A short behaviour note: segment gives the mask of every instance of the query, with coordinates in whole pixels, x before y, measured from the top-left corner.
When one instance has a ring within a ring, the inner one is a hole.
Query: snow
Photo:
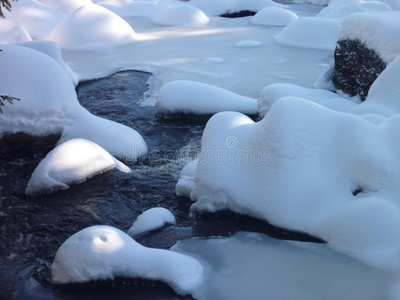
[[[105,8],[94,4],[82,6],[78,9],[69,15],[52,30],[47,39],[57,42],[62,48],[76,48],[80,49],[85,48],[117,45],[129,43],[135,41],[135,31],[122,18]]]
[[[310,4],[319,5],[328,5],[330,1],[331,0],[308,0],[309,5]]]
[[[6,9],[3,13],[5,16],[5,18],[0,18],[0,44],[5,44],[21,42],[30,41],[32,40],[28,32]]]
[[[346,112],[358,104],[348,99],[343,98],[337,94],[333,92],[321,89],[316,89],[306,88],[292,84],[278,83],[277,84],[273,84],[266,87],[262,90],[258,99],[258,112],[261,117],[264,117],[268,112],[276,101],[284,97],[288,98],[293,97],[306,99],[323,106],[339,111]]]
[[[355,14],[348,17],[342,22],[342,26],[339,35],[339,39],[345,39],[360,40],[367,47],[377,52],[384,62],[388,64],[396,58],[400,52],[400,39],[398,38],[400,30],[400,12],[396,11],[392,11],[388,12],[371,12],[359,14]]]
[[[62,189],[67,189],[71,184],[82,182],[96,175],[110,170],[115,168],[124,172],[131,172],[130,168],[114,158],[104,149],[92,142],[84,139],[73,139],[59,145],[49,153],[46,156],[39,164],[34,171],[27,185],[26,194],[32,195],[44,192],[53,192]]]
[[[225,111],[229,110],[242,112],[248,114],[256,114],[257,110],[257,100],[238,95],[218,87],[193,81],[180,80],[170,82],[161,88],[158,93],[158,97],[156,105],[157,109],[164,114],[181,113],[190,114],[188,113],[199,114],[213,114],[217,112]]]
[[[19,0],[12,4],[12,13],[15,18],[26,28],[30,35],[34,39],[44,39],[49,33],[65,16],[63,13],[54,9],[48,7],[34,0]]]
[[[235,46],[239,48],[250,48],[259,47],[263,45],[262,42],[258,41],[246,40],[248,41],[242,41],[236,44]]]
[[[61,246],[57,252],[51,268],[51,277],[54,284],[79,283],[97,280],[113,279],[119,277],[140,278],[163,281],[168,284],[179,294],[187,294],[192,292],[202,281],[203,266],[196,260],[188,256],[167,250],[153,249],[141,246],[125,233],[115,228],[108,226],[93,226],[82,230],[68,238]]]
[[[190,198],[191,191],[194,186],[194,179],[196,168],[198,162],[198,158],[189,163],[185,165],[185,166],[181,171],[179,177],[179,179],[176,185],[175,191],[177,196],[184,196]]]
[[[162,5],[157,9],[152,17],[152,21],[157,24],[161,25],[170,26],[199,26],[207,24],[209,21],[208,17],[199,9],[197,7],[187,4],[178,4],[174,3],[169,5]]]
[[[340,27],[340,22],[336,20],[332,20],[323,18],[311,17],[303,17],[295,20],[286,26],[281,33],[276,36],[275,40],[279,43],[290,46],[302,47],[314,49],[333,50],[335,49]]]
[[[341,2],[335,5],[330,5],[326,8],[321,11],[318,15],[319,17],[343,19],[345,17],[355,13],[359,13],[371,11],[388,11],[392,10],[390,6],[381,2],[354,1],[349,3]]]
[[[276,26],[285,26],[299,17],[293,12],[289,10],[278,7],[267,7],[258,12],[256,15],[251,18],[250,22],[257,25]]]
[[[376,204],[363,207],[364,215],[374,213],[377,217],[369,220],[371,228],[375,226],[390,237],[399,231],[394,219],[400,211],[396,195],[400,192],[397,183],[400,176],[398,160],[396,154],[399,148],[398,129],[399,119],[397,115],[376,125],[361,117],[352,114],[336,112],[306,100],[277,100],[262,121],[256,123],[242,114],[231,112],[219,113],[211,118],[203,132],[202,147],[194,178],[195,184],[191,191],[191,198],[197,202],[191,208],[193,212],[202,211],[214,212],[226,209],[265,220],[275,225],[293,230],[302,231],[326,240],[329,245],[340,244],[335,249],[376,266],[395,269],[399,267],[398,255],[400,248],[400,238],[388,240],[364,230],[362,235],[358,226],[341,225],[340,217],[334,217],[359,198]],[[337,241],[334,237],[339,236],[344,229],[349,239]],[[360,247],[367,242],[372,249]],[[391,210],[388,220],[384,221],[384,216]],[[358,189],[362,189],[358,195],[352,195]],[[339,233],[335,234],[340,227],[344,226]],[[355,212],[352,217],[359,218]],[[329,222],[332,218],[339,221]],[[363,205],[363,201],[358,201],[359,205]],[[382,238],[387,242],[381,244]]]
[[[100,2],[97,4],[106,8],[123,18],[132,17],[143,17],[150,18],[155,12],[157,8],[157,3],[148,2],[144,1],[136,1],[120,6],[118,6],[102,2]]]
[[[92,4],[94,3],[90,0],[56,0],[58,1],[50,0],[35,0],[38,2],[48,7],[53,9],[58,10],[67,15],[71,13],[80,7],[86,5]]]
[[[139,215],[133,224],[128,231],[127,234],[133,238],[136,238],[148,232],[156,230],[163,227],[167,224],[176,225],[176,220],[174,216],[168,209],[161,207],[156,207],[148,210]]]
[[[393,274],[370,267],[332,251],[325,244],[319,244],[277,240],[258,233],[240,232],[228,238],[191,239],[180,242],[171,250],[195,257],[206,267],[207,276],[201,285],[193,294],[196,299],[228,299],[232,300],[249,299],[257,300],[266,299],[277,300],[281,299],[302,300],[335,299],[349,300],[360,299],[387,299],[396,279]],[[389,299],[399,299],[395,297]]]

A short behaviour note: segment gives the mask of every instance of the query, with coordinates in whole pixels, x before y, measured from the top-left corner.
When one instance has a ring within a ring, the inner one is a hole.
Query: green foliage
[[[5,102],[6,104],[7,102],[11,104],[13,104],[13,101],[20,101],[20,99],[18,98],[7,95],[0,95],[0,113],[3,113],[2,106],[5,106]]]
[[[0,0],[0,17],[4,18],[4,15],[2,11],[3,8],[7,9],[9,12],[11,9],[11,1],[17,1],[15,0]]]

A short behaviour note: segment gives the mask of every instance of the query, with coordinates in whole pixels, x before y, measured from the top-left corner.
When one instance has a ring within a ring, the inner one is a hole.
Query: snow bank
[[[65,16],[64,14],[57,10],[48,7],[34,0],[19,0],[12,4],[12,13],[15,18],[26,28],[30,35],[34,39],[44,39],[49,33]]]
[[[123,44],[135,41],[135,31],[122,18],[105,8],[98,5],[93,4],[91,5],[86,5],[81,7],[68,16],[59,24],[53,30],[48,37],[48,39],[56,42],[63,48],[71,48],[78,49],[91,47],[108,46],[119,44]]]
[[[36,0],[36,1],[41,3],[46,6],[53,9],[58,10],[62,12],[66,15],[70,14],[71,13],[80,7],[86,5],[92,4],[94,3],[90,0],[56,0],[58,1],[50,0]]]
[[[342,23],[339,35],[339,40],[345,39],[360,40],[365,46],[374,51],[381,57],[384,62],[388,64],[396,58],[400,52],[400,12],[394,11],[392,12],[380,12],[356,14],[347,17]]]
[[[223,89],[210,85],[191,81],[180,80],[170,82],[163,86],[158,93],[156,106],[159,111],[166,114],[179,113],[208,114],[212,114],[223,111],[238,111],[247,114],[255,114],[257,111],[257,101],[254,99],[238,95]]]
[[[130,168],[114,158],[104,149],[90,141],[82,139],[73,139],[61,144],[51,151],[39,164],[34,171],[27,185],[26,194],[31,195],[43,192],[54,191],[61,189],[67,189],[71,184],[82,182],[96,175],[110,170],[115,168],[124,172],[131,172]]]
[[[143,1],[137,1],[130,3],[120,6],[118,6],[110,4],[103,2],[99,2],[98,5],[102,6],[123,18],[132,17],[144,17],[148,18],[152,16],[155,12],[157,8],[158,4],[156,3],[149,2]]]
[[[350,100],[343,98],[336,93],[320,89],[305,88],[294,84],[276,83],[278,84],[272,84],[266,87],[262,90],[258,99],[258,112],[262,118],[265,116],[277,100],[283,97],[294,97],[306,99],[323,106],[339,111],[346,112],[356,105],[356,103]]]
[[[75,88],[64,69],[53,59],[47,55],[35,50],[24,47],[12,45],[1,45],[3,50],[0,54],[0,63],[2,67],[0,74],[0,94],[8,94],[21,99],[21,101],[17,101],[12,105],[7,104],[3,109],[4,113],[0,115],[0,136],[6,133],[11,133],[22,132],[33,135],[42,136],[57,133],[61,133],[65,126],[72,124],[75,117],[75,111],[82,109],[76,97]]]
[[[0,18],[0,44],[5,44],[21,42],[30,41],[32,40],[28,32],[8,11],[4,10],[3,13],[5,16],[5,18]]]
[[[197,201],[192,207],[192,211],[203,211],[214,212],[226,209],[260,218],[278,226],[305,232],[321,238],[334,245],[339,244],[336,248],[359,259],[384,268],[399,268],[400,238],[392,239],[388,248],[389,239],[400,232],[394,220],[400,210],[398,202],[400,173],[400,162],[396,154],[400,149],[399,136],[400,117],[396,115],[377,125],[353,114],[336,112],[305,100],[287,101],[277,100],[264,119],[257,123],[241,114],[230,112],[220,113],[211,118],[204,131],[202,142],[202,148],[196,168],[195,185],[191,192],[191,197]],[[327,223],[336,213],[345,210],[345,206],[359,199],[376,203],[364,209],[373,211],[377,216],[360,235],[362,224],[347,225],[340,221]],[[370,235],[368,228],[378,227],[380,232],[385,232],[384,236]],[[341,226],[345,226],[348,238],[345,242],[339,239],[344,229],[337,232]],[[363,241],[371,245],[368,249],[362,249]],[[386,222],[384,217],[390,209],[392,211]],[[386,242],[380,243],[383,238]]]
[[[133,238],[136,238],[148,232],[161,228],[167,224],[176,224],[176,220],[174,216],[168,209],[161,207],[151,208],[151,209],[147,210],[137,217],[137,218],[131,227],[128,231],[127,234]]]
[[[299,17],[293,12],[279,7],[267,7],[258,12],[255,16],[251,18],[250,22],[257,25],[276,26],[285,26]]]
[[[208,16],[217,16],[221,15],[225,13],[230,13],[237,12],[245,10],[252,11],[259,11],[266,7],[284,7],[286,6],[275,2],[271,0],[248,0],[244,1],[238,0],[217,0],[219,1],[211,0],[190,0],[190,4],[196,6],[204,12]]]
[[[191,191],[194,186],[194,179],[196,168],[198,161],[198,159],[196,159],[186,165],[181,171],[179,177],[179,179],[176,185],[175,191],[177,196],[184,196],[190,198]]]
[[[333,51],[335,49],[340,27],[340,21],[314,17],[304,17],[295,20],[285,27],[275,38],[277,42],[285,45],[292,46]]]
[[[126,234],[115,228],[107,226],[94,226],[85,229],[73,235],[64,242],[58,250],[51,268],[51,277],[54,284],[79,283],[97,280],[112,279],[118,277],[140,278],[163,281],[168,284],[179,294],[189,294],[201,283],[203,268],[200,263],[191,257],[167,250],[154,249],[143,247]]]
[[[194,6],[186,4],[177,4],[173,3],[169,5],[162,5],[157,9],[152,17],[152,21],[157,24],[161,25],[170,26],[195,26],[204,25],[210,22],[208,18],[201,10]]]

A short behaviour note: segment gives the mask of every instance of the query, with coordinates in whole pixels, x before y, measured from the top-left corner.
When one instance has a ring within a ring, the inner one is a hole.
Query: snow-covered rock
[[[202,282],[203,266],[195,259],[185,255],[166,250],[146,248],[137,243],[125,233],[115,228],[107,226],[91,226],[73,235],[63,243],[57,252],[51,268],[51,276],[53,284],[80,283],[97,280],[113,279],[119,277],[139,278],[162,281],[168,284],[179,294],[189,294]]]
[[[32,40],[29,34],[25,28],[12,16],[12,14],[5,10],[3,12],[6,18],[0,18],[0,44],[5,44],[23,42]]]
[[[393,227],[395,217],[400,211],[397,199],[400,194],[400,189],[397,183],[400,178],[400,161],[395,154],[400,150],[399,135],[400,118],[396,115],[377,125],[361,117],[352,114],[336,112],[317,105],[309,101],[296,99],[296,101],[276,101],[264,119],[257,123],[239,113],[227,112],[218,114],[211,118],[207,125],[202,138],[202,148],[196,168],[195,185],[191,192],[191,197],[198,202],[192,205],[192,210],[214,212],[226,209],[266,220],[278,226],[308,233],[335,244],[335,239],[331,238],[335,231],[335,221],[321,227],[334,217],[335,212],[345,210],[345,206],[359,199],[375,202],[364,209],[373,211],[379,217],[370,220],[369,227],[377,226],[380,231],[392,237],[399,233],[397,225]],[[340,251],[377,266],[395,269],[399,269],[400,238],[391,239],[390,248],[387,242],[381,244],[381,239],[389,240],[384,236],[370,235],[368,228],[360,234],[362,224],[347,226],[338,219],[341,226],[345,226],[350,238],[340,242]],[[363,252],[360,239],[364,239],[371,246]],[[386,223],[383,219],[388,210],[392,211]],[[362,217],[354,215],[354,219]]]
[[[176,195],[180,196],[184,196],[190,198],[191,191],[194,186],[194,179],[196,168],[198,161],[198,159],[196,159],[186,165],[181,171],[179,177],[179,179],[175,187]]]
[[[257,114],[257,101],[254,99],[238,95],[215,86],[191,81],[179,80],[170,82],[163,86],[158,93],[156,107],[161,113],[168,114],[178,113],[193,114],[212,114],[223,111],[238,111],[247,114]]]
[[[48,7],[34,0],[19,0],[12,4],[12,13],[15,18],[26,28],[30,35],[34,39],[44,39],[49,33],[60,21],[64,19],[65,15],[59,11]]]
[[[94,3],[90,0],[56,0],[58,1],[50,0],[36,0],[36,1],[41,3],[46,6],[56,10],[58,10],[62,12],[66,15],[70,14],[71,13],[80,7],[86,5],[92,4]]]
[[[61,22],[57,25],[47,38],[58,43],[63,48],[71,48],[75,49],[93,47],[119,45],[135,41],[135,33],[129,24],[120,17],[109,10],[99,5],[92,4],[83,6],[79,8],[69,15]]]
[[[187,4],[179,4],[173,3],[168,5],[164,5],[156,10],[152,17],[152,21],[157,24],[161,25],[170,26],[195,26],[204,25],[208,23],[209,21],[208,17],[199,9],[197,7]]]
[[[148,18],[152,16],[155,12],[157,8],[158,4],[157,3],[142,1],[136,1],[120,6],[118,6],[103,2],[97,3],[97,5],[103,6],[119,16],[124,18],[131,17],[144,17]]]
[[[136,238],[148,232],[156,230],[163,227],[167,224],[172,224],[172,225],[176,224],[176,220],[174,216],[168,209],[161,207],[155,207],[147,210],[137,217],[133,224],[128,231],[127,234],[133,238]]]
[[[392,10],[390,6],[381,2],[373,1],[374,2],[367,1],[363,1],[359,0],[361,1],[341,2],[334,5],[330,5],[321,11],[317,16],[326,18],[335,19],[343,19],[348,16],[357,13],[376,11],[388,11]]]
[[[84,139],[73,139],[59,145],[49,153],[46,156],[39,164],[34,171],[27,185],[26,194],[31,195],[43,192],[53,192],[62,189],[67,189],[71,184],[82,182],[96,175],[110,170],[115,168],[124,172],[131,172],[130,168],[114,158],[109,153],[99,146],[92,142]]]
[[[255,16],[252,17],[250,21],[254,24],[258,25],[275,26],[285,26],[299,17],[293,12],[289,10],[278,7],[267,7],[258,12]]]
[[[340,27],[340,22],[336,20],[332,20],[323,18],[311,17],[303,17],[295,20],[286,26],[275,38],[277,42],[285,45],[292,46],[333,51],[335,49]]]

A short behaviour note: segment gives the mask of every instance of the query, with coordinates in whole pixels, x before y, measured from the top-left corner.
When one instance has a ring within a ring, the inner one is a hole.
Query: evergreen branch
[[[11,104],[13,104],[13,101],[20,101],[20,99],[12,96],[6,95],[0,95],[0,113],[3,113],[3,111],[1,107],[4,106],[5,106],[6,101]]]

